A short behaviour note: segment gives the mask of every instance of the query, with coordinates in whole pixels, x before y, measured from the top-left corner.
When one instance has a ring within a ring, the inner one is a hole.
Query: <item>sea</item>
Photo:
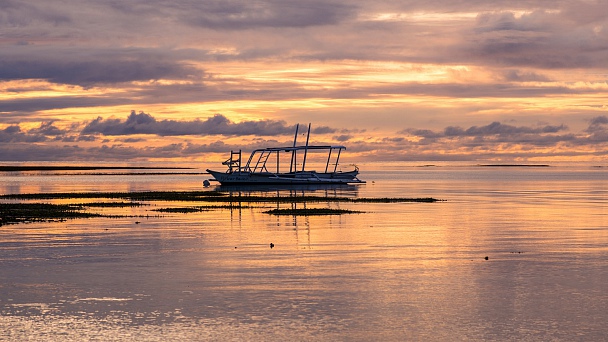
[[[191,202],[155,201],[139,207],[95,208],[90,210],[121,215],[0,226],[0,341],[603,341],[608,336],[608,163],[484,164],[467,162],[359,164],[363,184],[323,188],[225,188],[214,182],[204,188],[205,169],[214,165],[169,163],[95,164],[128,168],[92,170],[44,170],[0,172],[0,194],[169,191],[222,191],[235,198],[244,195],[277,197],[318,196],[329,199],[311,203],[264,202],[192,212],[158,212],[157,208],[198,206]],[[307,216],[267,214],[267,209],[291,207],[347,209],[356,213]],[[331,197],[368,198],[436,198],[434,203],[400,202],[390,203],[336,202]],[[36,201],[67,204],[93,200],[62,198]],[[6,165],[48,165],[44,163],[0,163]],[[2,199],[0,203],[34,201]],[[140,169],[162,166],[169,169]],[[181,165],[192,169],[172,169]]]

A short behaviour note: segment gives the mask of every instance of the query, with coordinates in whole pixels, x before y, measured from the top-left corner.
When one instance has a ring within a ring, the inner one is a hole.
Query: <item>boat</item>
[[[297,146],[298,129],[300,125],[296,126],[293,146],[283,147],[273,147],[257,149],[252,151],[246,163],[242,164],[242,150],[230,151],[230,158],[221,163],[227,166],[227,171],[223,171],[205,170],[213,176],[213,181],[217,181],[222,185],[298,185],[349,184],[366,183],[356,177],[359,173],[359,168],[354,164],[352,170],[344,171],[338,169],[341,152],[347,148],[341,145],[309,145],[309,141],[311,125],[309,123],[307,136],[305,145]],[[316,162],[315,166],[320,167],[320,171],[308,168],[307,165],[314,164],[310,160],[312,154]],[[324,161],[319,163],[319,159]]]

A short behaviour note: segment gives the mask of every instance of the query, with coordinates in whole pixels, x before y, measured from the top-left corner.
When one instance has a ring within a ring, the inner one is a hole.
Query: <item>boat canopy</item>
[[[322,166],[325,173],[330,172],[336,172],[339,164],[339,159],[341,152],[347,148],[341,145],[311,145],[307,146],[272,147],[253,150],[247,161],[243,166],[241,163],[242,151],[231,151],[231,158],[222,163],[229,167],[228,173],[237,172],[269,172],[278,173],[287,172],[285,168],[289,165],[289,173],[293,172],[306,171],[306,163],[309,159],[308,152],[325,152],[327,156]],[[286,154],[290,161],[285,161],[285,157],[280,157]],[[301,158],[301,164],[297,163]],[[304,153],[302,157],[298,155]]]

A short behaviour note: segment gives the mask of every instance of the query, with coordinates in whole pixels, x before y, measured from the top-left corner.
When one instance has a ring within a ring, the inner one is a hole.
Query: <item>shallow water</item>
[[[354,209],[365,213],[336,216],[300,217],[267,215],[261,207],[182,214],[159,214],[150,210],[162,206],[197,205],[192,203],[153,203],[149,206],[121,209],[132,215],[149,214],[150,218],[100,218],[4,226],[0,227],[0,340],[302,340],[391,340],[498,340],[502,341],[603,340],[608,332],[605,323],[608,319],[608,170],[581,164],[544,168],[496,168],[449,165],[438,167],[410,167],[362,171],[366,185],[328,189],[267,190],[266,195],[300,195],[378,197],[434,197],[447,201],[434,203],[310,203],[305,206]],[[198,190],[205,175],[80,175],[42,172],[37,173],[0,175],[0,193],[95,191]],[[268,208],[290,204],[265,204]],[[258,193],[248,188],[240,193]]]

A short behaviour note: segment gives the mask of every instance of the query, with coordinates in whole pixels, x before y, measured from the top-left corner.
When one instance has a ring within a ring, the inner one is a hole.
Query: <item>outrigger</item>
[[[360,170],[355,165],[353,170],[347,171],[338,170],[340,154],[347,147],[339,145],[309,145],[309,141],[311,125],[309,124],[305,146],[296,146],[297,142],[299,123],[296,127],[293,146],[287,147],[273,147],[254,150],[245,164],[241,163],[242,151],[231,151],[230,158],[222,163],[229,168],[224,172],[214,171],[209,169],[205,170],[223,185],[235,185],[280,184],[284,185],[303,184],[349,184],[366,182],[356,178]],[[306,169],[309,153],[326,154],[324,162],[319,165],[325,170],[319,171]],[[284,162],[285,158],[289,158],[289,162]],[[300,163],[297,158],[301,158]]]

